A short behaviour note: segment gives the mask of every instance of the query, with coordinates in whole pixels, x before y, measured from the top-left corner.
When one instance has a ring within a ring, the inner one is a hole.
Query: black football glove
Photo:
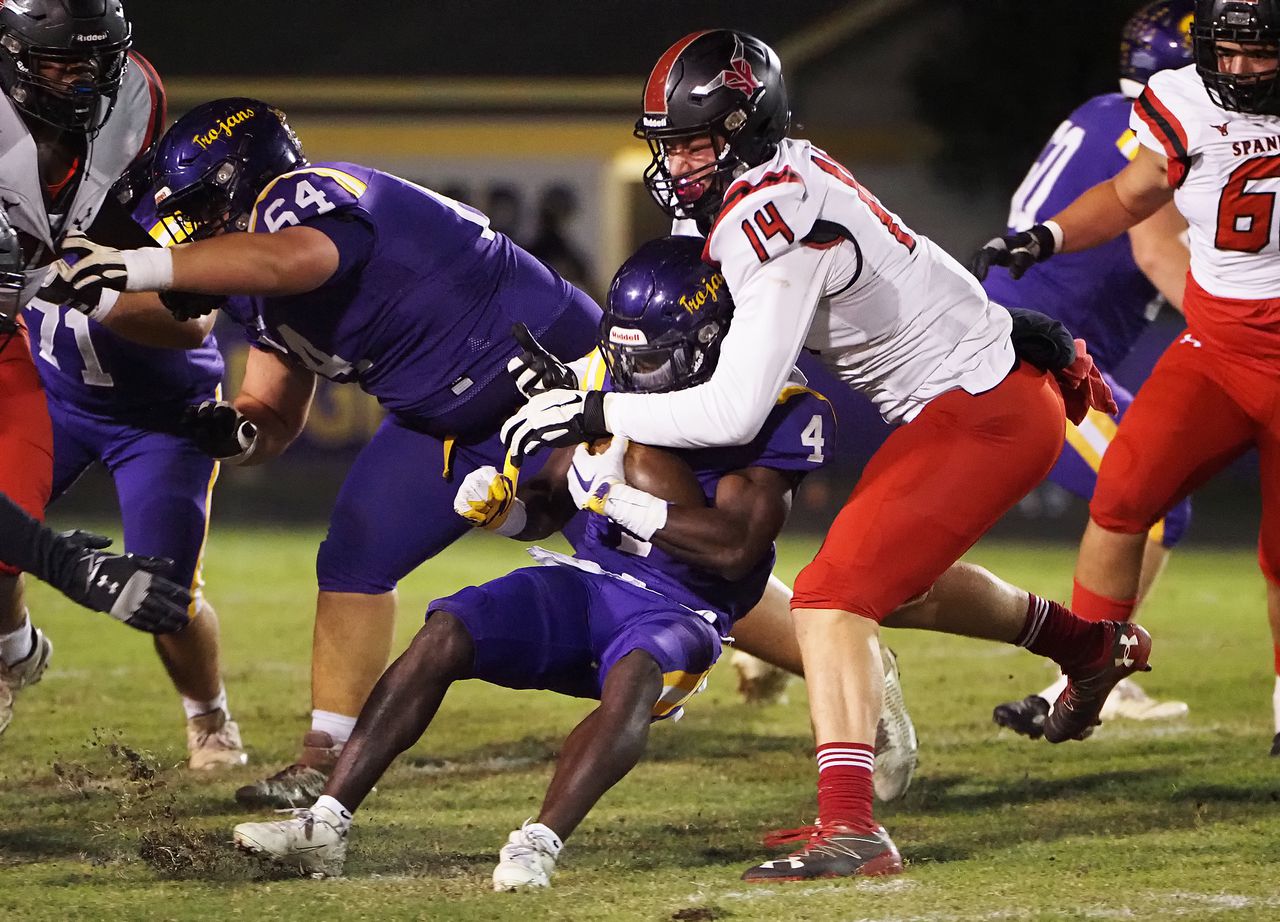
[[[180,424],[181,432],[193,440],[199,449],[214,458],[235,464],[245,462],[256,449],[258,436],[256,426],[230,404],[224,401],[207,400],[196,406],[189,406],[185,408]]]
[[[93,610],[105,613],[138,630],[154,634],[168,634],[182,630],[189,622],[188,611],[192,597],[188,590],[159,575],[167,572],[173,562],[158,558],[103,553],[102,549],[112,544],[110,539],[88,532],[74,531],[58,535],[56,540],[71,554],[57,574],[51,574],[51,583],[73,601]]]
[[[1072,335],[1060,321],[1037,311],[1007,307],[1013,321],[1011,340],[1017,356],[1042,371],[1057,372],[1070,366],[1076,359],[1075,341]]]
[[[576,374],[566,365],[542,346],[523,322],[517,322],[512,329],[512,336],[522,348],[522,352],[508,363],[507,371],[515,377],[517,387],[526,398],[555,389],[578,390],[579,384]]]
[[[186,321],[202,317],[219,309],[226,301],[225,296],[200,294],[167,290],[159,293],[159,298],[164,307],[179,321]]]
[[[976,253],[971,261],[970,270],[980,281],[985,279],[992,265],[1007,266],[1013,279],[1019,279],[1031,265],[1045,260],[1052,256],[1056,247],[1053,233],[1044,224],[1037,224],[1028,230],[1014,234],[993,238]]]
[[[526,457],[545,447],[561,447],[602,438],[611,434],[605,426],[604,405],[605,392],[600,391],[552,390],[534,396],[502,426],[501,437],[514,465],[521,466]]]

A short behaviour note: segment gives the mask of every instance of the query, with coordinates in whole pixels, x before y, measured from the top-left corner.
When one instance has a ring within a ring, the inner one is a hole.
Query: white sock
[[[30,621],[28,612],[24,608],[22,624],[12,632],[5,634],[0,634],[0,659],[7,665],[13,665],[29,657],[35,648],[36,635]]]
[[[323,710],[313,709],[312,713],[311,730],[328,733],[335,744],[343,744],[348,741],[357,722],[357,718]]]
[[[1065,688],[1066,682],[1066,676],[1060,675],[1055,681],[1043,691],[1039,693],[1039,697],[1053,704]]]
[[[1276,733],[1280,735],[1280,674],[1276,678],[1275,688],[1273,692],[1273,709]]]
[[[188,720],[201,715],[207,714],[220,709],[226,712],[229,720],[230,716],[225,685],[220,684],[218,695],[213,700],[203,701],[182,697],[182,702],[185,713]]]
[[[341,831],[346,832],[352,824],[352,813],[336,799],[327,795],[321,795],[312,807],[313,812],[322,808],[326,809],[338,818],[338,825]]]

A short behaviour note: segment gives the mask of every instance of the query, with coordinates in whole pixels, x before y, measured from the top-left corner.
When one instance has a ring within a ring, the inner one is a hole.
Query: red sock
[[[819,745],[816,750],[819,770],[818,795],[819,821],[822,826],[843,825],[861,832],[872,832],[876,825],[872,815],[874,748],[866,744],[847,742],[833,742]]]
[[[1276,676],[1280,677],[1280,644],[1274,644],[1274,667]]]
[[[1110,636],[1103,625],[1077,616],[1060,604],[1029,593],[1029,604],[1024,626],[1014,643],[1032,652],[1052,659],[1066,672],[1075,667],[1090,664],[1109,651]]]
[[[1073,580],[1073,592],[1070,609],[1081,618],[1091,621],[1113,620],[1126,622],[1132,620],[1136,599],[1116,600],[1093,592],[1085,587],[1077,580]]]

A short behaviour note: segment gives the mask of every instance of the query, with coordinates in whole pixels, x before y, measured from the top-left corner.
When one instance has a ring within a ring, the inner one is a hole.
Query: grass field
[[[1109,724],[1085,744],[1037,745],[998,730],[988,720],[993,703],[1038,689],[1050,674],[1034,657],[1010,648],[924,634],[890,632],[922,741],[921,770],[905,800],[879,811],[908,861],[908,874],[888,880],[760,887],[739,882],[740,871],[766,854],[757,841],[763,831],[812,819],[815,775],[803,688],[794,686],[789,704],[754,709],[736,702],[727,668],[678,724],[655,727],[649,758],[605,800],[571,840],[550,892],[504,895],[489,892],[488,875],[505,834],[537,809],[559,742],[590,703],[466,684],[453,691],[432,731],[388,775],[356,820],[345,880],[313,881],[272,874],[230,849],[230,829],[246,815],[230,799],[235,786],[291,760],[307,714],[315,533],[222,530],[212,537],[207,576],[210,597],[221,614],[229,690],[253,763],[231,775],[194,779],[184,772],[181,710],[145,638],[101,616],[76,610],[43,588],[34,592],[32,610],[58,649],[43,683],[20,696],[18,715],[0,744],[0,907],[19,919],[505,919],[769,920],[1280,919],[1280,760],[1270,760],[1271,650],[1253,553],[1186,551],[1177,556],[1145,619],[1157,640],[1148,689],[1191,702],[1190,719],[1161,725]],[[428,599],[523,563],[517,545],[479,535],[411,577],[402,588],[401,645],[408,640]],[[1066,548],[987,544],[970,557],[1033,590],[1062,598],[1068,593],[1072,553]],[[792,576],[814,548],[802,539],[784,546],[779,572]]]

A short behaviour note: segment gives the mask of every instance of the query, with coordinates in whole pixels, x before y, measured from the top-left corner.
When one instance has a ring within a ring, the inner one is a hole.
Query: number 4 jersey
[[[1213,104],[1193,66],[1156,73],[1135,105],[1130,125],[1143,145],[1169,158],[1169,182],[1175,189],[1175,203],[1190,225],[1191,270],[1183,305],[1191,335],[1198,341],[1271,363],[1280,360],[1280,228],[1276,213],[1276,196],[1280,189],[1280,117],[1228,112]]]

